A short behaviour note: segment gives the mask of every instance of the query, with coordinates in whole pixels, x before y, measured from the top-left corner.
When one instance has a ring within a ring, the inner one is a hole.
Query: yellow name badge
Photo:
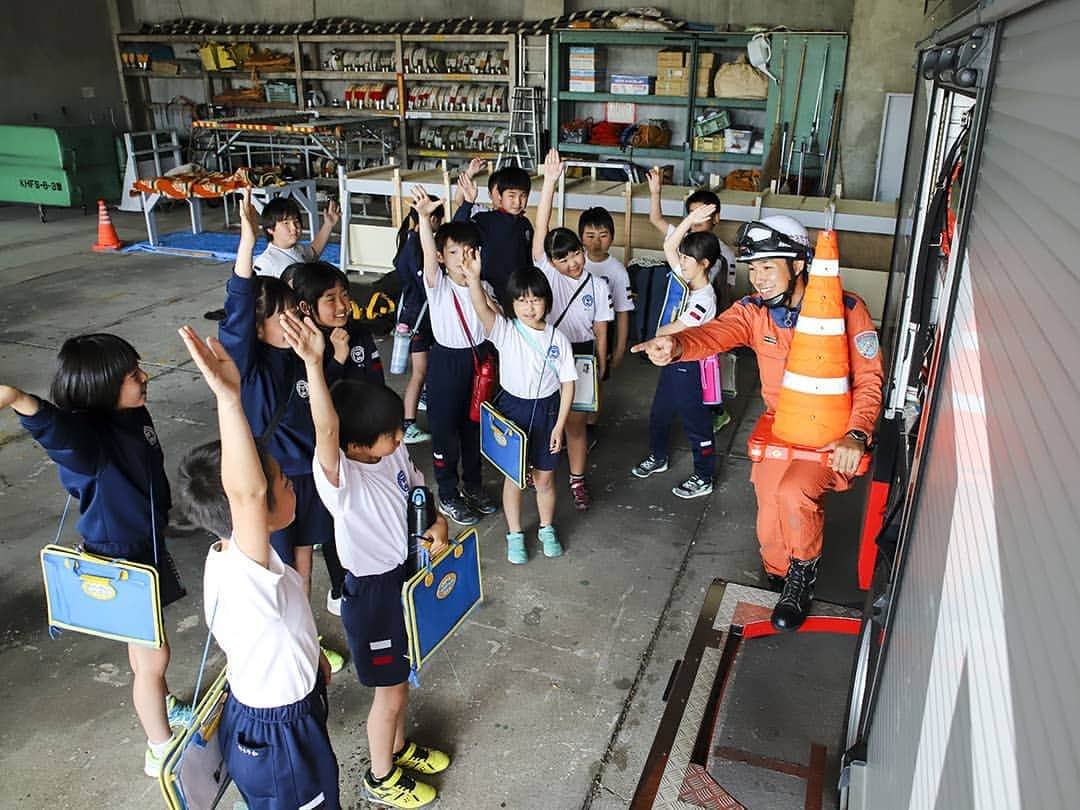
[[[117,592],[115,588],[107,578],[85,575],[81,575],[81,589],[88,596],[94,599],[102,601],[108,601],[113,599],[117,596]]]

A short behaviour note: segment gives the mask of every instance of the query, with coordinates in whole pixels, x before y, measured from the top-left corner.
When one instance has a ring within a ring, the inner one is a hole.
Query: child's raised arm
[[[685,217],[671,234],[664,240],[664,253],[670,267],[677,272],[679,268],[679,248],[683,239],[690,230],[692,225],[709,221],[717,208],[714,204],[698,206]]]
[[[557,150],[551,148],[545,157],[543,182],[540,199],[537,206],[536,221],[533,236],[532,250],[534,263],[540,264],[545,258],[544,244],[548,233],[555,191],[560,177],[564,169],[564,165]]]
[[[415,185],[413,189],[413,198],[410,206],[417,211],[418,219],[418,228],[423,254],[423,273],[426,286],[432,289],[435,285],[440,271],[437,255],[437,249],[431,223],[430,216],[442,201],[431,199],[422,185]]]
[[[661,212],[661,194],[663,179],[662,170],[658,167],[653,167],[647,174],[650,196],[649,222],[663,235],[667,235],[668,223]]]
[[[493,303],[481,285],[481,270],[482,264],[478,252],[473,248],[466,248],[462,267],[462,271],[468,285],[472,302],[486,333],[490,333],[496,322],[497,314]]]
[[[298,356],[304,361],[309,390],[310,404],[315,436],[315,456],[329,483],[335,487],[339,487],[339,418],[334,407],[323,369],[325,339],[321,331],[310,317],[305,317],[302,322],[288,312],[279,317],[286,341]]]
[[[230,506],[233,530],[232,539],[246,556],[264,567],[268,566],[270,553],[267,496],[268,484],[240,398],[240,372],[219,341],[211,336],[204,343],[191,327],[185,326],[179,332],[190,354],[216,397],[221,448],[221,481]]]
[[[236,275],[243,278],[250,278],[253,274],[253,254],[259,231],[259,215],[252,203],[252,191],[249,186],[244,192],[239,205],[239,211],[241,223],[241,237],[234,269]]]
[[[320,230],[313,236],[311,247],[317,260],[328,243],[332,232],[341,219],[340,208],[335,200],[330,200],[324,210]]]

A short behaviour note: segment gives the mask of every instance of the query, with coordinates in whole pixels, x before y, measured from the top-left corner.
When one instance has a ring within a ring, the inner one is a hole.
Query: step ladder
[[[540,135],[536,88],[529,86],[515,86],[512,92],[510,126],[508,134],[501,147],[497,158],[496,169],[507,165],[516,165],[530,172],[535,171],[539,164]]]

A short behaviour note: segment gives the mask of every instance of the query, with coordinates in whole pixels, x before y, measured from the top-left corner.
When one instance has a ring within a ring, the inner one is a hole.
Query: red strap
[[[475,349],[475,345],[470,331],[468,327],[459,300],[451,287],[450,292],[461,325],[469,343],[472,351],[474,363],[474,371],[478,374],[480,369],[479,356]],[[454,284],[454,281],[448,279],[448,283]]]

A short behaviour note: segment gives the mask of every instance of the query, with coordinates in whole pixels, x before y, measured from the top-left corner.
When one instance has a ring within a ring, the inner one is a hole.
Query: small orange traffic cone
[[[123,246],[111,221],[104,200],[98,200],[98,233],[97,242],[91,246],[93,250],[101,252],[118,250]]]
[[[844,436],[851,411],[850,366],[836,235],[834,231],[821,231],[818,236],[814,257],[809,268],[809,276],[786,365],[776,409],[773,435],[788,443],[813,448],[820,448]]]

